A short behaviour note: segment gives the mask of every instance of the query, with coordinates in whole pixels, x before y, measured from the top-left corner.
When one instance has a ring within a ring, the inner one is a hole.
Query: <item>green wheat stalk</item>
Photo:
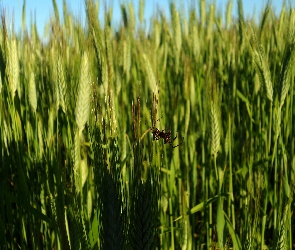
[[[135,30],[136,24],[135,19],[135,15],[134,11],[133,4],[129,3],[128,5],[129,15],[129,19],[128,21],[130,34],[133,36]]]
[[[88,120],[90,111],[91,89],[91,83],[88,52],[84,52],[83,57],[82,55],[81,69],[78,93],[78,98],[77,96],[75,115],[76,113],[76,123],[80,132],[83,130],[85,125]]]
[[[232,22],[232,9],[233,1],[231,0],[229,1],[228,1],[226,9],[226,29],[229,29]]]
[[[279,234],[277,242],[276,250],[280,250],[289,249],[287,248],[286,239],[286,227],[285,229],[288,214],[289,208],[290,203],[287,203],[284,209],[283,217],[282,218],[280,222],[280,227]]]
[[[144,8],[145,2],[144,0],[140,0],[138,14],[139,20],[141,24],[143,23],[144,19]]]
[[[59,90],[58,79],[57,64],[52,64],[52,77],[54,81],[54,98],[57,110],[58,110],[60,103]],[[57,60],[54,58],[57,58],[55,46],[52,46],[51,49],[50,53],[52,60],[52,61]]]
[[[252,41],[251,45],[252,49],[252,56],[253,56],[257,71],[260,81],[264,87],[268,99],[272,102],[273,100],[273,90],[270,71],[268,62],[265,56],[265,54],[262,45],[258,42],[255,34],[253,30],[252,33]]]
[[[80,137],[83,134],[78,131],[75,132],[74,141],[74,147],[73,152],[74,166],[73,170],[75,183],[76,190],[79,194],[82,190],[82,185],[81,160],[80,152],[81,150],[80,141]]]
[[[211,153],[216,159],[220,146],[220,133],[218,117],[215,105],[213,101],[211,101],[210,117],[211,131],[210,135],[211,145]]]
[[[29,82],[29,102],[33,111],[34,115],[36,113],[37,105],[37,99],[36,90],[35,79],[35,75],[33,71],[31,71]]]
[[[67,109],[67,98],[66,93],[67,93],[66,89],[65,76],[64,66],[63,68],[62,60],[61,56],[59,56],[57,62],[57,84],[59,92],[58,95],[60,104],[64,113],[66,113]]]
[[[13,96],[14,98],[15,92],[18,88],[19,90],[19,65],[18,58],[17,45],[17,41],[16,39],[12,39],[8,45],[10,46],[8,46],[7,67],[7,73],[9,82],[9,86],[12,98]],[[19,95],[20,97],[20,93],[18,93]]]
[[[201,27],[204,27],[206,22],[206,1],[204,0],[200,0],[199,3],[200,17]]]
[[[290,88],[291,77],[293,72],[294,72],[293,68],[295,53],[295,27],[294,29],[295,21],[295,13],[293,12],[291,13],[290,24],[290,31],[287,45],[286,45],[284,53],[284,58],[283,62],[280,76],[281,88],[280,103],[279,107],[282,108],[283,105],[287,95]]]
[[[173,28],[174,41],[175,51],[174,55],[175,57],[175,69],[178,74],[179,64],[179,60],[182,43],[182,40],[181,27],[179,13],[176,9],[176,7],[174,3],[172,1],[170,5],[171,11],[172,22]]]
[[[150,89],[151,89],[151,91],[155,92],[157,88],[157,83],[156,78],[154,73],[150,62],[146,54],[144,53],[142,53],[143,63],[144,61],[145,68],[147,75],[147,77]]]
[[[0,73],[0,93],[1,95],[3,85],[2,81],[2,77]]]

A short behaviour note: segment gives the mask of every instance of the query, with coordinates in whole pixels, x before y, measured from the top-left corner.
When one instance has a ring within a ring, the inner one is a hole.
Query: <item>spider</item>
[[[177,138],[177,134],[173,139],[172,141],[171,138],[171,130],[163,130],[161,131],[155,127],[153,127],[151,128],[153,135],[154,135],[156,140],[158,140],[162,138],[164,139],[164,144],[168,143],[172,148],[175,148],[181,145],[182,145],[184,138],[181,143],[175,146],[173,146],[173,143],[176,138]],[[167,131],[169,132],[164,132]]]

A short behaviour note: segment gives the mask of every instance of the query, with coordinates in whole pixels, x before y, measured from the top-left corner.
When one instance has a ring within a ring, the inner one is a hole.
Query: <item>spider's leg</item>
[[[179,144],[175,146],[172,145],[172,143],[170,144],[172,148],[175,148],[183,144],[184,138],[183,136],[183,138],[180,144]]]
[[[172,141],[173,142],[177,137],[178,136],[176,132],[176,135]]]

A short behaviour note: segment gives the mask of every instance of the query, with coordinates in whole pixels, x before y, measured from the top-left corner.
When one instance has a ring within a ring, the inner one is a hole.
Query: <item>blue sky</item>
[[[53,6],[51,0],[26,0],[26,11],[27,27],[29,26],[31,18],[36,18],[37,27],[40,36],[43,36],[45,26],[53,15]],[[21,21],[23,0],[0,0],[0,4],[10,19],[13,13],[14,17],[14,28],[17,33],[21,28]],[[145,19],[148,24],[150,16],[156,11],[159,6],[161,10],[164,10],[169,14],[169,6],[170,0],[145,0]],[[254,10],[257,17],[267,2],[266,0],[243,0],[245,16],[251,17]],[[107,4],[113,6],[113,24],[117,25],[121,17],[119,5],[122,3],[126,3],[130,2],[134,3],[136,14],[137,12],[139,0],[105,0]],[[84,7],[84,0],[67,0],[67,6],[76,17],[83,21],[85,20]],[[226,8],[227,0],[216,0],[216,5],[224,14]],[[280,12],[283,0],[273,0],[272,5],[276,11],[277,15]],[[185,6],[189,3],[194,2],[198,4],[199,0],[172,0],[177,3],[178,6]],[[62,16],[62,0],[56,0],[59,8],[60,14]],[[236,0],[234,0],[233,11],[233,15],[236,15],[237,11]],[[104,1],[100,1],[100,15],[103,19],[103,9],[102,5]],[[288,1],[294,6],[295,0]],[[205,2],[210,3],[215,2],[212,0],[208,0]]]

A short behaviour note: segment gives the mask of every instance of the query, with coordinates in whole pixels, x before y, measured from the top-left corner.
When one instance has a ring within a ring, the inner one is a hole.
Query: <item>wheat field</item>
[[[46,27],[48,39],[40,38],[34,21],[26,28],[24,13],[22,31],[14,32],[5,12],[1,11],[0,55],[0,249],[208,249],[291,249],[295,247],[294,193],[295,173],[295,127],[292,122],[295,118],[294,93],[295,10],[285,3],[277,16],[269,4],[259,15],[246,20],[244,16],[242,0],[238,0],[238,17],[233,17],[233,0],[228,0],[225,13],[221,13],[215,4],[200,0],[186,10],[179,9],[174,2],[170,2],[169,17],[159,10],[148,20],[144,20],[144,0],[139,0],[139,9],[129,2],[121,5],[122,20],[116,28],[112,21],[112,7],[104,10],[104,25],[98,20],[98,1],[85,0],[86,24],[69,11],[65,0],[62,9],[58,9],[56,1],[52,0],[54,12]],[[24,0],[23,13],[27,7]]]

